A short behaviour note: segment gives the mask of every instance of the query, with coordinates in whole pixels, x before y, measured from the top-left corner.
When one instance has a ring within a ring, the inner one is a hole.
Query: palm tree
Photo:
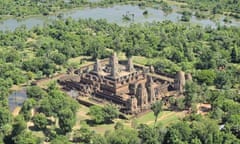
[[[162,105],[163,105],[162,101],[159,101],[155,102],[153,105],[152,103],[151,109],[153,112],[155,117],[155,121],[154,126],[155,127],[157,120],[158,116],[162,109]]]

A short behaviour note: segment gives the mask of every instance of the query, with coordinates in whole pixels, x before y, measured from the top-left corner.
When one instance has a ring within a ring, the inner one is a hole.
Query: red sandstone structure
[[[95,63],[90,65],[84,66],[74,72],[74,74],[68,75],[59,79],[59,83],[66,89],[70,90],[73,89],[78,90],[79,94],[79,97],[83,96],[92,97],[109,101],[118,105],[121,111],[125,113],[131,114],[135,114],[149,109],[154,102],[162,99],[169,96],[177,96],[183,93],[184,89],[185,82],[185,74],[181,71],[177,73],[175,77],[166,76],[155,72],[153,67],[148,67],[140,65],[133,64],[131,57],[124,61],[118,61],[118,58],[115,52],[109,59],[105,59],[101,60],[97,59]],[[187,78],[191,78],[188,73]]]

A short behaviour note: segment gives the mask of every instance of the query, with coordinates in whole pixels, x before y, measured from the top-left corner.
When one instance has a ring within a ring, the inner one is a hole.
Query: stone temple
[[[177,72],[176,76],[168,76],[159,72],[155,72],[153,66],[147,67],[142,65],[134,64],[131,57],[126,60],[119,61],[115,52],[110,58],[101,60],[97,59],[95,63],[83,66],[77,70],[75,70],[73,74],[69,74],[59,79],[59,83],[63,86],[64,89],[71,90],[73,89],[79,91],[79,97],[87,97],[99,100],[106,101],[116,104],[122,112],[129,114],[136,114],[143,111],[150,109],[151,105],[157,101],[170,96],[177,96],[182,94],[184,90],[185,80],[191,78],[190,74],[186,75],[183,71]]]

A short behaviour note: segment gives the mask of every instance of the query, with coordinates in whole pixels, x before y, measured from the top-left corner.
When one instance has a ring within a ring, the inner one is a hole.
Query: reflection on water
[[[22,106],[22,105],[27,98],[26,89],[21,89],[23,90],[13,92],[8,98],[8,102],[10,111],[12,111],[18,106]]]
[[[179,22],[182,15],[174,11],[171,13],[167,14],[162,11],[163,10],[158,9],[148,8],[142,9],[137,6],[129,5],[116,5],[116,6],[104,8],[88,8],[71,10],[64,12],[60,12],[54,15],[46,16],[36,16],[27,18],[20,21],[19,22],[16,18],[12,18],[2,21],[0,24],[0,30],[4,31],[9,30],[13,30],[22,25],[27,25],[25,26],[29,29],[35,26],[42,26],[46,23],[50,23],[54,20],[57,19],[57,15],[62,15],[62,18],[65,19],[69,17],[71,17],[76,20],[81,19],[85,19],[89,18],[96,19],[105,19],[109,22],[114,23],[116,23],[120,25],[127,25],[133,22],[136,23],[140,23],[156,21],[160,21],[169,20],[175,22]],[[194,16],[192,16],[190,20],[190,22],[204,26],[204,27],[209,26],[213,28],[216,28],[217,24],[231,26],[240,26],[240,21],[236,21],[235,19],[231,19],[232,23],[224,23],[223,19],[221,19],[216,22],[213,21],[209,19],[198,19]],[[133,21],[123,21],[122,16],[126,14],[127,13],[131,14],[132,18]],[[146,9],[148,12],[148,16],[144,16],[143,13]]]

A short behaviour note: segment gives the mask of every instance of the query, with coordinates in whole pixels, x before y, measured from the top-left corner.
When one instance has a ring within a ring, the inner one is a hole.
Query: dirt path
[[[46,87],[48,83],[48,82],[59,79],[61,77],[67,74],[63,73],[60,73],[62,74],[58,74],[50,78],[45,78],[35,81],[36,85],[40,87]]]
[[[21,107],[17,106],[13,111],[12,113],[14,117],[18,115],[21,110]]]

